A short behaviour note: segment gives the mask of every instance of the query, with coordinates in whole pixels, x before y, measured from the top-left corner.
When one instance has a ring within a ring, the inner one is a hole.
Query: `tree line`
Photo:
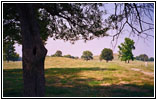
[[[135,49],[134,42],[134,41],[129,38],[125,38],[125,42],[118,46],[119,50],[118,52],[119,54],[118,56],[121,60],[122,61],[128,62],[128,64],[131,59],[133,61],[134,59],[142,61],[154,61],[154,58],[152,57],[149,58],[146,54],[141,54],[138,56],[134,57],[132,51],[133,50]],[[20,61],[23,59],[15,52],[15,48],[11,41],[10,43],[6,44],[3,45],[3,60],[6,61]],[[111,61],[114,59],[113,52],[112,50],[108,48],[104,48],[101,52],[100,57],[99,55],[99,60],[102,61],[102,60],[106,60],[106,62]],[[62,55],[62,51],[58,50],[57,50],[55,54],[51,55],[51,57],[63,57],[75,59],[79,59],[79,57],[76,57],[69,54],[65,55]],[[93,54],[92,52],[87,50],[88,51],[83,51],[81,58],[82,59],[86,60],[86,61],[94,59],[93,58]]]
[[[75,59],[78,59],[80,57],[76,57],[69,54],[63,56],[62,53],[62,51],[58,50],[57,50],[55,54],[51,55],[51,57],[63,57]]]
[[[138,56],[134,57],[133,52],[132,54],[132,50],[136,49],[135,48],[134,43],[134,41],[129,38],[125,38],[125,42],[120,44],[118,47],[119,49],[119,54],[118,56],[122,62],[123,61],[130,63],[128,62],[131,60],[133,61],[134,59],[144,61],[154,61],[154,58],[153,57],[147,58],[149,57],[145,54],[142,54]],[[101,52],[100,57],[99,55],[99,60],[102,61],[102,60],[106,60],[106,62],[111,61],[114,59],[113,52],[112,50],[108,48],[104,48]],[[93,58],[93,53],[91,51],[87,50],[88,51],[83,51],[81,58],[82,59],[86,60],[86,61],[94,59]],[[78,59],[80,57],[75,57],[70,55],[70,54],[62,56],[62,52],[63,51],[57,50],[55,54],[51,55],[53,57],[65,57],[74,59]]]
[[[140,54],[140,55],[135,57],[136,60],[145,61],[154,61],[154,58],[152,57],[149,58],[146,54]]]

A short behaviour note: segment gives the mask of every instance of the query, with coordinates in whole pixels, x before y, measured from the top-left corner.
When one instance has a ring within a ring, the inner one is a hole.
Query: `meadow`
[[[126,63],[116,59],[107,63],[105,62],[107,61],[100,61],[99,62],[98,57],[94,57],[94,60],[86,61],[85,61],[81,59],[73,59],[61,57],[46,57],[45,63],[45,67],[46,89],[46,97],[153,97],[154,95],[154,62],[148,62],[148,66],[146,67],[144,62],[140,61],[131,61],[130,63]],[[3,96],[6,97],[21,97],[22,95],[23,86],[22,71],[22,62],[18,61],[19,62],[3,62]]]

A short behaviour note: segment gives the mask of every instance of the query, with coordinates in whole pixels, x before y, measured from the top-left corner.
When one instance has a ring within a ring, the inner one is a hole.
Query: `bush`
[[[111,50],[112,49],[104,48],[101,53],[99,58],[100,60],[100,61],[104,59],[105,61],[106,59],[106,63],[107,62],[113,59],[113,51]]]
[[[88,51],[84,51],[82,56],[80,57],[85,60],[89,60],[93,59],[93,55],[92,52]]]

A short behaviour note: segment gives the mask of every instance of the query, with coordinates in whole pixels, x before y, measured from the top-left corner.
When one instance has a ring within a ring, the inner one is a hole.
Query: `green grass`
[[[114,60],[108,63],[104,61],[100,62],[96,59],[89,61],[84,61],[80,59],[77,60],[73,59],[57,57],[47,57],[45,63],[45,67],[46,89],[46,96],[49,97],[153,97],[154,95],[154,75],[148,75],[139,71],[135,71],[131,70],[131,68],[135,68],[145,72],[153,73],[154,71],[154,66],[153,62],[149,62],[147,67],[144,66],[144,62],[137,61],[131,62],[127,64],[118,60]],[[21,62],[3,62],[3,96],[6,97],[20,97],[22,96],[23,84],[22,75]]]

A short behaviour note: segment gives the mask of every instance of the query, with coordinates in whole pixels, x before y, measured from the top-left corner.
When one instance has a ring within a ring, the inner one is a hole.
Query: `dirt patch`
[[[122,81],[118,83],[119,85],[128,84],[130,83],[126,81]]]
[[[153,76],[154,76],[154,73],[152,72],[147,72],[143,71],[140,69],[135,68],[131,68],[131,70],[136,71],[138,71],[146,75]]]
[[[100,84],[100,86],[110,86],[112,84],[108,83],[102,83],[104,84]]]

